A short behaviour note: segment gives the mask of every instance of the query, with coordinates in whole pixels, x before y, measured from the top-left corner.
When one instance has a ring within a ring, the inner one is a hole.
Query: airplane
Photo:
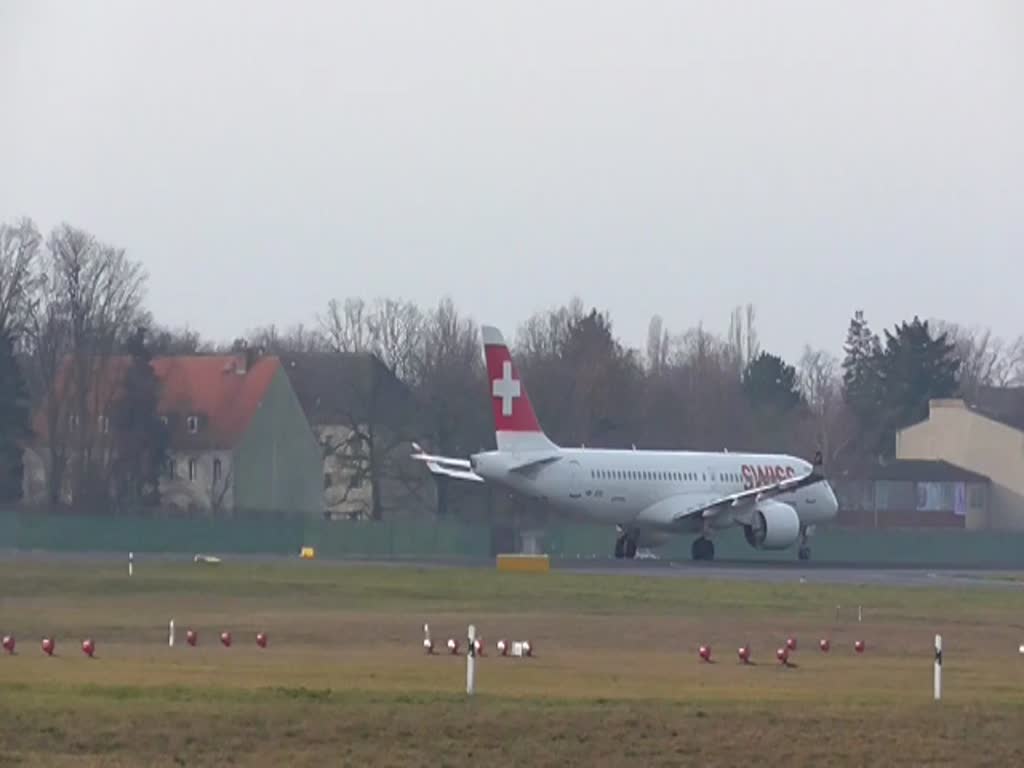
[[[543,432],[510,352],[498,328],[481,327],[495,425],[497,449],[457,458],[428,454],[414,442],[412,458],[423,462],[433,475],[492,484],[545,504],[568,518],[616,526],[615,558],[635,559],[638,549],[658,547],[675,535],[697,534],[690,549],[693,560],[714,560],[713,533],[739,525],[749,546],[759,550],[783,550],[798,542],[798,559],[810,560],[809,537],[816,525],[836,518],[839,503],[824,475],[820,452],[812,463],[791,455],[717,452],[569,448],[556,445]]]

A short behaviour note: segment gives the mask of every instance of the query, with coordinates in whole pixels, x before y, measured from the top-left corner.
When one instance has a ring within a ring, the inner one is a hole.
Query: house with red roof
[[[319,514],[323,507],[321,448],[278,357],[257,355],[252,351],[234,355],[182,356],[153,358],[152,366],[160,385],[158,412],[167,426],[170,440],[169,459],[160,479],[161,504],[185,510],[222,514],[261,511]],[[47,412],[53,401],[44,402],[34,417],[36,440],[26,452],[25,500],[30,503],[47,501],[47,479],[54,453],[50,450],[51,428],[62,422],[71,431],[88,422],[97,435],[85,450],[103,451],[102,435],[107,431],[109,420],[105,412],[116,395],[119,380],[130,363],[130,357],[107,358],[85,402],[86,414],[71,412],[60,422]],[[63,490],[62,502],[73,503],[68,489]],[[66,391],[59,376],[53,392]]]

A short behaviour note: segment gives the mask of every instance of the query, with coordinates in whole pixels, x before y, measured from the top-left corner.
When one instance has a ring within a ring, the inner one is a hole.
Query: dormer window
[[[198,433],[199,425],[199,420],[198,416],[192,415],[187,417],[187,429],[190,434],[194,434]]]

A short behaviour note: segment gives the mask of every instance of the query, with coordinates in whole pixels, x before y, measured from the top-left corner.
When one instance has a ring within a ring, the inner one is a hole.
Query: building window
[[[222,472],[222,463],[220,459],[216,458],[213,462],[213,482],[216,483],[220,481]]]
[[[189,459],[188,464],[188,473],[190,481],[195,481],[197,472],[197,465],[195,459]]]
[[[975,483],[968,485],[968,503],[970,508],[974,510],[980,510],[984,508],[985,494],[985,489],[983,485]]]
[[[99,424],[100,422],[100,429],[103,434],[109,433],[110,424],[109,419],[106,415],[100,417]]]
[[[192,415],[187,418],[187,428],[189,433],[194,434],[198,433],[199,425],[199,420],[198,416]]]

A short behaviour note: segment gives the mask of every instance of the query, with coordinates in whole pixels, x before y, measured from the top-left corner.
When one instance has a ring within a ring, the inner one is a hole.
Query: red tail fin
[[[482,333],[495,426],[498,450],[522,451],[551,449],[555,447],[542,431],[525,388],[500,331],[492,326],[482,326]]]

